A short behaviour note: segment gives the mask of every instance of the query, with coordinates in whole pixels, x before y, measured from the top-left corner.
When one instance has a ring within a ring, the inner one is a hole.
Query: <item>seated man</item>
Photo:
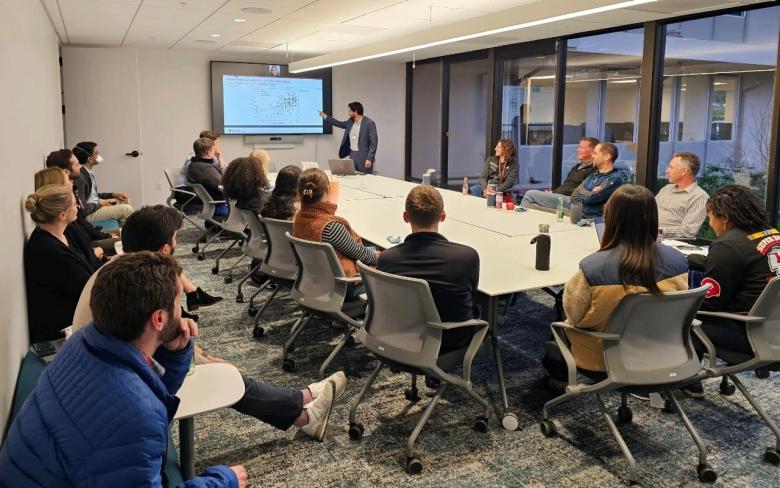
[[[95,323],[72,336],[44,372],[13,423],[0,453],[0,486],[160,486],[167,446],[168,428],[179,402],[175,396],[186,376],[192,356],[192,337],[198,334],[197,324],[179,315],[180,268],[174,258],[157,253],[143,252],[118,257],[102,269],[96,281],[90,301]],[[246,487],[247,474],[242,466],[213,466],[184,486]]]
[[[200,131],[199,138],[206,138],[211,139],[214,143],[214,158],[212,163],[219,173],[221,174],[226,167],[221,150],[221,140],[219,134],[210,130]],[[189,167],[192,159],[195,155],[194,153],[190,153],[186,159],[180,173],[180,179],[175,183],[179,186],[184,186],[187,184]]]
[[[477,292],[479,276],[479,255],[473,248],[449,241],[438,232],[438,224],[446,219],[442,195],[431,185],[419,185],[411,190],[406,199],[403,220],[411,225],[412,232],[403,243],[380,253],[377,270],[408,277],[425,279],[428,283],[442,322],[460,322],[479,317],[477,302]],[[442,331],[441,353],[462,347],[470,341],[473,332],[469,327]],[[428,388],[436,387],[427,378]]]
[[[591,137],[584,137],[579,140],[579,144],[577,148],[577,156],[579,163],[570,170],[564,182],[557,188],[550,192],[538,190],[529,190],[525,193],[519,206],[526,208],[541,207],[545,208],[556,209],[560,198],[563,198],[564,206],[568,208],[570,205],[570,197],[573,191],[589,176],[596,171],[593,161],[593,152],[599,140]]]
[[[128,198],[126,194],[119,192],[109,193],[99,192],[96,180],[93,171],[95,166],[101,163],[103,159],[98,150],[96,142],[80,142],[74,147],[73,152],[81,165],[80,177],[74,181],[79,193],[81,200],[84,204],[84,210],[87,220],[91,222],[112,219],[116,219],[121,226],[128,215],[133,212],[133,208],[128,204]]]
[[[213,164],[214,160],[215,148],[214,141],[208,138],[199,138],[193,144],[193,148],[195,155],[191,160],[188,169],[188,184],[201,184],[204,188],[214,200],[226,200],[220,187],[222,177],[220,173]],[[228,215],[228,208],[227,204],[218,204],[215,211],[215,215],[224,217]]]
[[[570,204],[578,203],[582,205],[582,218],[603,218],[603,208],[609,198],[619,186],[625,183],[623,171],[614,167],[614,163],[618,157],[618,149],[613,143],[603,142],[597,145],[593,152],[596,171],[585,179],[572,193]]]
[[[305,433],[321,441],[324,435],[332,406],[336,398],[342,394],[346,386],[346,378],[343,372],[337,372],[325,380],[302,389],[275,386],[261,383],[242,375],[245,386],[245,395],[232,408],[246,415],[250,415],[285,431],[294,424]],[[176,246],[176,234],[182,223],[182,216],[172,208],[162,205],[142,207],[128,218],[122,233],[123,250],[127,253],[150,251],[166,255],[173,254]],[[99,278],[99,273],[95,273],[86,284],[77,305],[72,322],[74,329],[80,329],[93,321],[88,302],[93,285]],[[196,345],[195,350],[195,363],[224,362],[220,359],[209,355]],[[182,271],[180,278],[183,285],[195,288]]]
[[[666,173],[669,183],[658,192],[656,199],[659,216],[659,230],[664,238],[695,238],[707,215],[706,206],[709,196],[697,183],[696,176],[700,168],[700,160],[697,155],[689,152],[680,152],[675,154],[666,167]]]

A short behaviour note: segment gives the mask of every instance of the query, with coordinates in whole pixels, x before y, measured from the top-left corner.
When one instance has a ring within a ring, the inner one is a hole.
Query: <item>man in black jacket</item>
[[[82,228],[91,241],[94,247],[99,247],[103,249],[104,255],[116,255],[115,244],[119,239],[118,234],[103,232],[86,220],[86,216],[85,207],[74,183],[73,190],[78,209],[78,213],[77,220],[73,223]],[[47,156],[45,164],[47,168],[57,167],[65,171],[71,181],[78,180],[80,176],[80,172],[81,168],[78,160],[70,149],[61,149],[52,152]]]
[[[217,169],[213,166],[214,156],[214,141],[208,138],[200,138],[193,142],[193,151],[195,155],[190,162],[187,175],[188,182],[202,185],[212,198],[216,200],[224,200],[223,193],[219,187],[221,183],[221,175]]]

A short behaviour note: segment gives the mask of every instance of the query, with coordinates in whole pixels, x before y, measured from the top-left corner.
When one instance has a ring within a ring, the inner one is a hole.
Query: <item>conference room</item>
[[[4,0],[3,66],[14,67],[2,81],[3,131],[9,141],[3,262],[0,397],[0,486],[146,485],[163,486],[588,486],[775,486],[780,462],[780,431],[777,427],[780,295],[780,2],[750,0],[633,0],[349,1],[317,0]]]

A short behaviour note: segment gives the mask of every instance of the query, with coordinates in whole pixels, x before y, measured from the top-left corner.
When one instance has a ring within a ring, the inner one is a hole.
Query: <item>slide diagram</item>
[[[224,120],[226,133],[322,133],[323,128],[322,119],[317,115],[323,104],[322,90],[322,79],[313,79],[223,75],[223,96]]]

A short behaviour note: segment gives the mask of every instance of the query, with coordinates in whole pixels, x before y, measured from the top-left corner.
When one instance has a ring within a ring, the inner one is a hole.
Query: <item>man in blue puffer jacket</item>
[[[70,338],[44,373],[11,426],[0,454],[0,486],[40,486],[49,488],[71,486],[161,486],[168,427],[178,407],[179,399],[174,396],[184,381],[192,356],[192,337],[197,335],[197,324],[180,316],[181,268],[171,256],[147,251],[120,256],[107,265],[98,276],[90,300],[95,327],[85,327]],[[185,487],[244,488],[247,473],[242,466],[215,466],[185,483]]]

